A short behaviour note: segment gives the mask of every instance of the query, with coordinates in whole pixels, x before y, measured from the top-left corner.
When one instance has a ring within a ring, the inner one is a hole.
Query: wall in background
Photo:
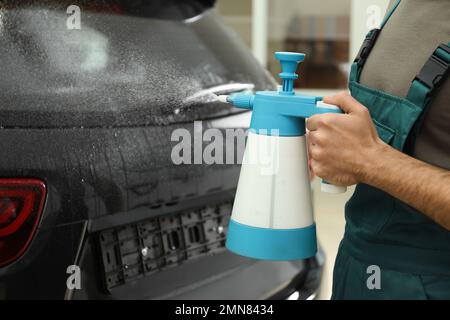
[[[251,47],[252,39],[252,0],[218,0],[216,6],[217,12],[221,15],[225,22],[237,32],[249,47]]]
[[[276,40],[283,38],[293,18],[298,17],[307,19],[311,17],[323,18],[330,17],[350,16],[351,0],[269,0],[269,38]],[[251,46],[252,0],[217,0],[217,10],[224,20],[238,32],[249,46]]]
[[[327,25],[326,23],[322,24],[318,21],[323,21],[328,19],[332,20],[341,17],[348,17],[350,14],[351,0],[275,0],[269,1],[270,7],[270,15],[269,19],[270,27],[270,35],[271,39],[278,40],[282,39],[285,35],[290,23],[297,18],[301,21],[303,31],[306,35],[308,28],[312,32],[318,32],[316,33],[326,32],[330,33],[330,28],[332,25],[333,21]],[[318,25],[314,27],[314,21]]]
[[[253,46],[257,43],[260,47],[267,48],[267,53],[263,55],[259,54],[258,59],[262,57],[263,63],[275,76],[278,72],[278,64],[273,57],[273,52],[287,50],[304,52],[308,55],[306,63],[301,67],[306,80],[300,86],[307,88],[336,89],[345,88],[349,64],[355,57],[366,34],[370,29],[379,25],[383,19],[389,0],[268,0],[268,30],[266,39],[262,39],[266,46],[261,46],[261,41],[253,42]],[[256,28],[256,35],[252,33],[252,3],[261,0],[217,0],[217,11],[224,19],[242,38],[248,46],[252,48],[252,36],[261,36]]]
[[[349,48],[350,18],[351,0],[267,0],[268,12],[267,22],[268,31],[266,37],[263,28],[258,28],[258,23],[265,21],[254,20],[254,31],[252,35],[252,21],[254,17],[253,6],[263,4],[263,0],[218,0],[217,9],[224,19],[243,39],[249,47],[253,47],[256,57],[276,76],[279,71],[279,63],[274,59],[273,52],[278,51],[297,51],[307,53],[307,58],[300,70],[304,76],[301,84],[301,88],[327,88],[331,89],[342,88],[346,86],[346,76]]]

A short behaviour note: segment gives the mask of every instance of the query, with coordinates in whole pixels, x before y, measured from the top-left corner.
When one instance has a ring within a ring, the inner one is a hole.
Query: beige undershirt
[[[450,42],[450,0],[402,0],[400,4],[385,26],[362,71],[360,80],[362,84],[401,97],[406,97],[412,81],[439,44]],[[450,170],[450,81],[447,80],[440,89],[429,108],[421,131],[418,136],[413,156],[436,166],[445,168]],[[397,0],[391,0],[389,7],[392,8]]]

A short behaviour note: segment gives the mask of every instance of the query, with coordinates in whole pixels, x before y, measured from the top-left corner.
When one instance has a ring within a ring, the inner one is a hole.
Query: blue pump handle
[[[300,53],[286,52],[276,52],[275,57],[280,63],[282,71],[279,76],[282,80],[282,89],[280,92],[281,95],[294,95],[294,80],[298,79],[298,75],[296,73],[297,68],[299,63],[305,60],[305,54]]]
[[[279,92],[263,91],[258,92],[254,95],[245,93],[238,93],[228,97],[227,101],[240,108],[253,110],[251,129],[260,132],[271,132],[277,129],[279,136],[301,136],[305,134],[305,119],[317,114],[330,113],[343,113],[339,108],[334,108],[318,107],[317,103],[322,100],[322,97],[311,96],[296,94],[294,90],[294,82],[298,77],[296,70],[300,62],[304,61],[305,55],[300,53],[286,52],[277,52],[274,57],[280,61],[281,71],[279,75],[283,83],[282,88]]]
[[[256,95],[244,93],[239,93],[231,95],[227,98],[227,101],[235,106],[235,107],[244,109],[253,110],[255,106],[262,104],[267,105],[263,110],[257,110],[267,114],[280,115],[306,119],[317,114],[332,113],[341,114],[343,113],[341,109],[318,107],[317,102],[322,101],[322,97],[298,95],[293,95],[289,97],[285,96],[280,96],[280,92],[274,92],[265,91],[261,92],[257,92]],[[268,106],[271,104],[272,102],[272,106]]]

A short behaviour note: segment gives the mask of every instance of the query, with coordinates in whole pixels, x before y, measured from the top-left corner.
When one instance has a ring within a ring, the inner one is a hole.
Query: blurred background
[[[237,32],[259,61],[265,67],[278,79],[279,65],[272,54],[276,51],[292,51],[301,52],[307,55],[305,62],[300,65],[300,79],[296,84],[296,89],[301,93],[320,95],[331,95],[347,88],[347,79],[351,61],[353,61],[367,32],[371,29],[380,25],[388,5],[389,0],[217,0],[217,10],[227,24]],[[326,260],[321,291],[319,299],[329,299],[331,295],[332,281],[332,271],[339,243],[344,232],[344,205],[353,192],[352,188],[344,195],[330,195],[321,193],[318,181],[314,181],[314,204],[319,240],[326,255]]]

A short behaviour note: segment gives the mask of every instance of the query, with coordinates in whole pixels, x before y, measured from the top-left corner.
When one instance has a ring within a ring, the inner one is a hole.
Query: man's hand
[[[308,146],[312,170],[320,177],[336,185],[348,186],[357,183],[365,183],[388,193],[421,212],[445,228],[450,231],[450,171],[436,167],[416,159],[399,151],[384,143],[378,136],[368,110],[346,93],[327,98],[323,101],[338,106],[347,114],[325,114],[312,117],[308,120],[307,127],[309,131],[308,138]]]
[[[364,171],[369,167],[369,164],[377,155],[383,149],[384,143],[378,136],[370,115],[368,109],[353,98],[347,92],[331,97],[326,97],[323,102],[339,106],[343,110],[345,114],[328,114],[316,115],[308,119],[307,123],[308,135],[308,149],[309,153],[311,170],[319,177],[335,185],[348,186],[363,182]]]

